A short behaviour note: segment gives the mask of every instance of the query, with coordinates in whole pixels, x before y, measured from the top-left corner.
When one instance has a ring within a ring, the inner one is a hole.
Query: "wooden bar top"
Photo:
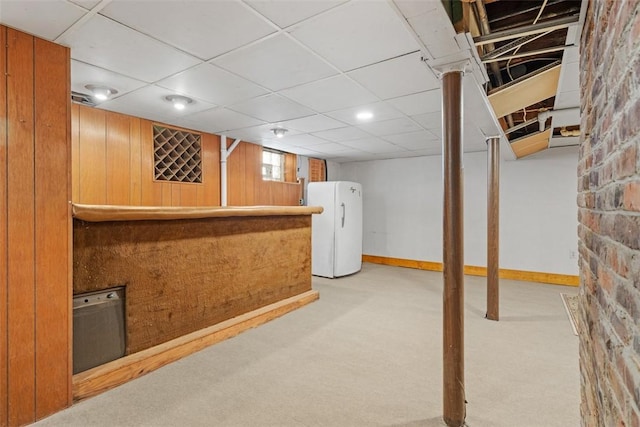
[[[72,210],[74,218],[89,222],[145,220],[161,220],[194,219],[224,217],[287,216],[293,216],[319,214],[323,211],[323,207],[305,206],[252,206],[230,207],[167,207],[145,206],[100,205],[72,204]]]

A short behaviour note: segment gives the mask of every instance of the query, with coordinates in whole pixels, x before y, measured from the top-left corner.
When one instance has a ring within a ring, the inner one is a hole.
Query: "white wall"
[[[577,219],[576,194],[577,147],[565,147],[545,151],[522,160],[501,162],[500,268],[576,275],[578,271],[575,256],[577,252]],[[365,254],[398,258],[442,262],[442,158],[438,156],[412,158],[346,163],[341,164],[337,176],[330,178],[360,182],[363,186],[364,211],[363,250]],[[486,153],[469,153],[464,155],[465,193],[464,203],[465,215],[465,265],[486,266]]]

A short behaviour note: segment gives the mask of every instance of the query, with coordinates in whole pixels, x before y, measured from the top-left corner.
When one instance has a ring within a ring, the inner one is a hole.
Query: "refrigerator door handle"
[[[344,228],[345,219],[345,215],[346,211],[345,203],[341,203],[342,210],[342,214],[341,223],[342,228]]]

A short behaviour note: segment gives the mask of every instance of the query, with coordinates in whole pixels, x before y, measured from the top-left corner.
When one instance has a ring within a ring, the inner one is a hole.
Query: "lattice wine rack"
[[[156,180],[191,183],[202,183],[201,142],[201,135],[157,125],[153,125],[154,152],[154,175]]]

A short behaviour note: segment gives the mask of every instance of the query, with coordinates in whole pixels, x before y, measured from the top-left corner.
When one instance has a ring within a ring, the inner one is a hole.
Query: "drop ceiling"
[[[211,132],[289,152],[341,162],[432,155],[441,153],[441,86],[434,66],[472,56],[470,38],[457,33],[442,3],[434,0],[222,0],[211,1],[57,0],[0,0],[0,23],[70,47],[72,91],[89,94],[86,85],[102,85],[117,89],[117,95],[95,107],[201,131]],[[464,151],[485,151],[485,136],[500,135],[504,145],[509,146],[484,92],[486,71],[477,69],[465,75]],[[567,108],[577,107],[577,48],[565,57],[557,99]],[[176,94],[194,99],[183,111],[176,111],[164,97]],[[373,113],[373,119],[360,122],[355,115],[364,109]],[[289,129],[284,138],[276,138],[271,130],[277,126]]]

